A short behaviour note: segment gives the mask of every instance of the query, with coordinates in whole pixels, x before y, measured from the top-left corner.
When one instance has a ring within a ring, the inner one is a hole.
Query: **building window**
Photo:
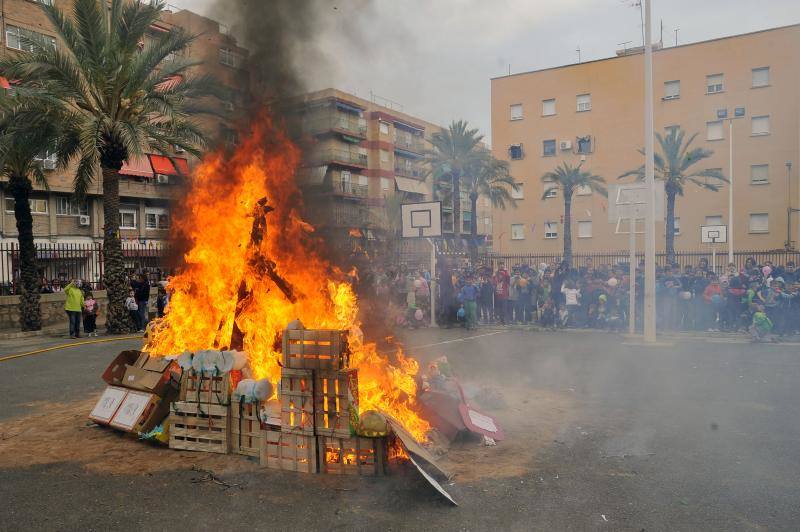
[[[381,189],[384,193],[385,192],[389,191],[390,187],[390,180],[387,178],[381,177],[380,180]]]
[[[522,104],[514,104],[510,106],[511,120],[519,120],[523,119],[523,108]]]
[[[723,74],[716,74],[707,76],[707,94],[712,94],[719,93],[723,92],[724,88],[723,79]]]
[[[511,240],[524,240],[524,224],[511,224]]]
[[[752,69],[752,86],[753,88],[769,86],[770,82],[769,76],[770,72],[769,67],[761,67],[759,68]]]
[[[674,217],[674,230],[673,235],[678,237],[681,233],[680,226],[680,217]]]
[[[73,198],[66,196],[58,196],[56,199],[56,214],[63,216],[71,216],[88,215],[88,204],[84,202],[83,204],[79,205]]]
[[[544,222],[544,237],[547,239],[554,239],[558,237],[558,230],[556,222]]]
[[[577,112],[591,111],[591,94],[583,94],[576,97],[577,103]]]
[[[386,150],[380,150],[380,161],[383,163],[388,163],[389,161],[389,152]]]
[[[48,203],[47,199],[40,199],[29,198],[29,204],[32,214],[38,215],[48,214]],[[15,202],[13,197],[7,196],[5,199],[5,212],[12,214],[15,212]]]
[[[13,49],[31,52],[35,51],[37,42],[41,46],[56,46],[56,42],[55,38],[49,36],[38,32],[10,25],[6,25],[6,46]]]
[[[522,159],[524,155],[523,153],[522,144],[514,144],[509,147],[508,151],[510,159],[514,160],[518,160]]]
[[[134,208],[119,208],[120,220],[120,229],[137,229],[137,217],[138,211]]]
[[[556,140],[554,139],[543,140],[543,156],[556,156]]]
[[[54,4],[54,0],[32,0],[36,3],[43,4],[41,5],[53,6]]]
[[[750,215],[750,220],[749,229],[750,233],[769,233],[768,218],[768,213],[755,213]]]
[[[516,186],[511,188],[511,195],[512,199],[516,200],[520,200],[524,199],[523,187],[523,183],[517,183]]]
[[[706,216],[705,219],[705,223],[704,225],[708,226],[712,226],[723,225],[722,219],[723,221],[723,219],[721,215],[714,215],[710,216]]]
[[[383,135],[389,135],[390,131],[389,124],[385,122],[381,121],[379,122],[380,134]]]
[[[545,199],[557,197],[557,193],[558,187],[554,185],[548,185],[548,188],[546,188],[544,196]]]
[[[751,135],[755,136],[768,135],[770,134],[770,123],[769,118],[771,118],[767,115],[765,116],[756,116],[752,117],[752,122]]]
[[[583,137],[577,137],[576,139],[577,153],[582,154],[587,154],[592,153],[592,137],[588,135]]]
[[[664,95],[663,99],[667,100],[670,99],[676,99],[680,97],[680,80],[674,80],[672,81],[668,81],[664,83]]]
[[[146,208],[146,229],[155,230],[164,230],[169,229],[169,216],[166,210],[161,208]]]
[[[578,221],[577,224],[578,234],[578,238],[592,238],[592,221]]]
[[[235,68],[239,66],[239,58],[238,54],[229,48],[219,48],[219,60],[221,64]]]
[[[490,208],[490,201],[488,197],[484,197],[483,202],[484,207],[488,208],[489,206]]]
[[[758,165],[751,165],[751,184],[767,184],[769,181],[769,165],[765,164]]]
[[[341,187],[341,191],[346,194],[351,194],[353,189],[352,188],[352,175],[350,171],[344,170],[340,172]]]
[[[587,196],[592,194],[592,190],[590,186],[586,185],[578,185],[580,186],[576,186],[574,190],[574,194],[578,196]]]
[[[556,114],[556,99],[548,99],[542,101],[542,116],[551,116]]]
[[[714,140],[719,140],[724,138],[723,121],[719,120],[717,121],[707,122],[707,140],[711,141]]]
[[[680,130],[680,126],[678,125],[669,125],[664,128],[667,135],[675,133]]]
[[[491,225],[491,218],[487,217],[485,217],[484,220],[484,224],[487,228],[488,227]]]

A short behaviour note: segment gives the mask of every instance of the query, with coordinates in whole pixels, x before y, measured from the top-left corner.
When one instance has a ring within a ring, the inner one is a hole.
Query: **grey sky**
[[[348,0],[330,0],[331,13],[342,21],[328,24],[320,35],[317,49],[299,51],[300,64],[310,64],[311,57],[323,53],[325,68],[307,71],[309,89],[333,86],[369,99],[370,92],[401,104],[404,111],[443,125],[454,119],[465,118],[490,137],[490,78],[507,73],[510,63],[512,73],[576,62],[578,45],[583,61],[612,56],[621,43],[632,40],[631,46],[641,45],[640,13],[633,0],[416,0],[373,0],[372,14],[356,17],[348,12]],[[653,0],[654,39],[659,37],[659,19],[664,21],[664,46],[674,45],[676,26],[680,44],[800,22],[800,0]],[[211,16],[218,13],[216,0],[172,0],[172,4]]]

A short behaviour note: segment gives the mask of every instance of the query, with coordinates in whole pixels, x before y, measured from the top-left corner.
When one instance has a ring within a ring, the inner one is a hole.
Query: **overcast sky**
[[[368,16],[354,17],[348,0],[330,0],[330,21],[320,33],[318,46],[303,53],[324,56],[325,68],[306,73],[310,89],[332,86],[368,99],[372,93],[400,104],[403,111],[442,125],[463,117],[490,137],[490,78],[506,74],[510,68],[513,73],[577,62],[579,46],[583,61],[612,56],[622,42],[631,41],[630,46],[642,45],[640,11],[633,0],[375,0]],[[800,0],[653,0],[654,40],[659,39],[659,21],[664,20],[664,46],[675,45],[675,29],[679,27],[678,42],[682,44],[800,22]],[[220,0],[172,0],[172,4],[208,15],[225,14],[219,8]]]

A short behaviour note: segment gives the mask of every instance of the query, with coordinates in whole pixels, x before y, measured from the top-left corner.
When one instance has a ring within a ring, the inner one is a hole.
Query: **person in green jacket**
[[[754,342],[768,341],[772,341],[771,332],[773,328],[773,324],[772,322],[764,311],[764,307],[761,305],[757,305],[757,309],[753,316],[750,331]]]
[[[81,316],[84,305],[84,295],[81,287],[82,283],[81,280],[74,279],[63,289],[66,297],[65,308],[69,322],[69,332],[70,338],[80,338],[80,326]]]

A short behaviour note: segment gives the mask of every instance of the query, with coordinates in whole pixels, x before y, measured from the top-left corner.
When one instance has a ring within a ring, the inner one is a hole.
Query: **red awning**
[[[123,175],[151,178],[155,176],[149,160],[147,157],[136,157],[131,161],[125,161],[119,173]]]
[[[154,154],[148,154],[153,171],[157,174],[161,174],[175,176],[181,176],[189,174],[188,160],[184,158],[174,157],[171,159],[165,156]]]
[[[0,76],[0,86],[4,89],[11,89],[11,86],[8,80],[4,77]]]

